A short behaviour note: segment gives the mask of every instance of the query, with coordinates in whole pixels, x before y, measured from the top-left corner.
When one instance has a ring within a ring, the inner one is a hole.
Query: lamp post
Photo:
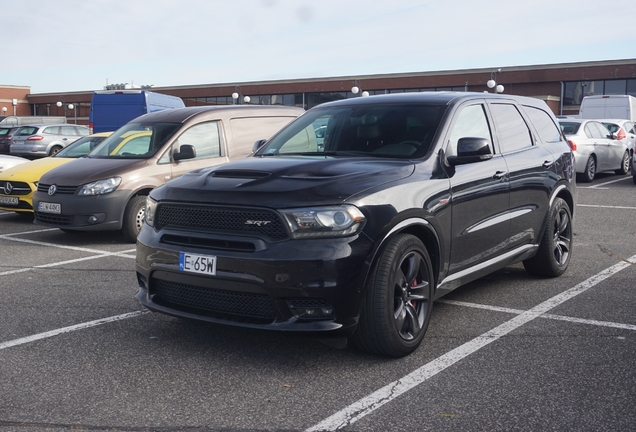
[[[357,95],[360,91],[360,83],[358,79],[354,80],[354,85],[351,89],[351,92],[355,95]],[[367,91],[362,91],[361,95],[362,97],[366,97],[369,96],[369,92]]]
[[[496,71],[491,72],[491,79],[487,81],[486,85],[488,86],[486,87],[493,89],[494,93],[503,93],[504,89],[504,85],[497,84],[496,79],[496,75],[497,73],[501,73],[501,69],[499,69]]]
[[[77,111],[76,107],[72,104],[69,104],[68,107],[69,110],[73,111],[74,115],[74,123],[77,124]]]
[[[2,107],[2,114],[5,115],[6,115],[7,109],[8,111],[7,107]]]
[[[241,95],[241,90],[240,86],[235,86],[235,90],[232,94],[231,96],[233,100],[233,104],[240,104],[239,99]]]

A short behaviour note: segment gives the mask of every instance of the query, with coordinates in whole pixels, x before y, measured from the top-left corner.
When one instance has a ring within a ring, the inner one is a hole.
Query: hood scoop
[[[218,170],[212,172],[212,177],[225,178],[253,179],[259,179],[272,175],[268,172],[259,171],[237,170]]]

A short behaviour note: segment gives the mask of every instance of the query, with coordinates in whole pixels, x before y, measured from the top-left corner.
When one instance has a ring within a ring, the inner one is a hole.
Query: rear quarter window
[[[552,117],[545,111],[539,108],[528,106],[522,106],[525,112],[532,122],[537,131],[542,142],[552,143],[562,141],[561,132],[559,128],[552,119]]]

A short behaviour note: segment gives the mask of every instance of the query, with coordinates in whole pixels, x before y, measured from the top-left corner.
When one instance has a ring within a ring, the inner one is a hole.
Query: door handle
[[[494,180],[495,179],[501,179],[505,177],[507,173],[506,171],[498,171],[492,176]]]

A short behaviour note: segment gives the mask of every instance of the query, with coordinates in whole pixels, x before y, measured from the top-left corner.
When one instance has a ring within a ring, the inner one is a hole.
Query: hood
[[[79,185],[116,176],[121,176],[127,172],[138,169],[145,165],[149,161],[137,159],[77,158],[71,161],[46,173],[42,176],[40,181],[45,184],[53,184],[71,186]]]
[[[0,179],[7,180],[29,182],[35,182],[39,180],[43,174],[57,167],[74,160],[73,158],[55,158],[48,157],[36,160],[35,160],[26,164],[20,164],[4,171],[0,175]]]
[[[363,158],[345,158],[296,156],[280,157],[250,158],[215,167],[194,171],[170,182],[154,191],[152,196],[158,199],[167,199],[177,201],[263,206],[279,208],[342,203],[353,195],[360,194],[369,189],[410,176],[415,169],[411,161]]]

